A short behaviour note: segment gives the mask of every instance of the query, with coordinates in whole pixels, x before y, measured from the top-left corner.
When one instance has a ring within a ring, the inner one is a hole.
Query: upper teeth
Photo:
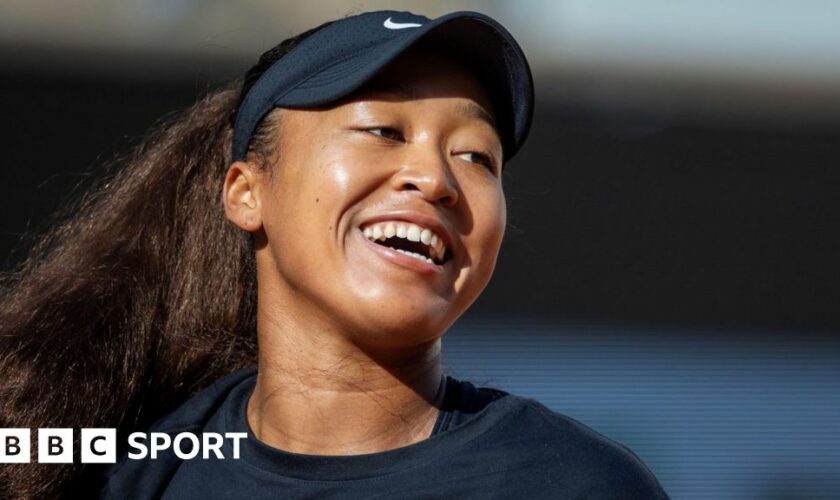
[[[365,227],[363,231],[365,237],[373,241],[379,240],[383,241],[388,238],[396,237],[406,239],[415,242],[421,242],[429,247],[429,255],[434,259],[439,261],[443,260],[446,250],[445,245],[440,237],[431,230],[414,224],[401,221],[383,221]],[[413,254],[428,261],[429,259],[421,255]],[[407,252],[397,249],[397,250],[411,255],[414,252]]]

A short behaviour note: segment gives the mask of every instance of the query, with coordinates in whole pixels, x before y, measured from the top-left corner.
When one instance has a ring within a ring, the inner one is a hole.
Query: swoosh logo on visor
[[[419,27],[423,24],[413,23],[397,23],[392,21],[390,17],[384,21],[383,26],[388,29],[396,30],[401,29]]]

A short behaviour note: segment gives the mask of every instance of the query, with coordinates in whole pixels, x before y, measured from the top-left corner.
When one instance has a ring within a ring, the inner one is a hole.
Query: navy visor
[[[488,92],[495,108],[497,127],[503,146],[505,160],[509,160],[519,149],[527,136],[532,119],[534,95],[532,75],[527,61],[521,49],[510,33],[496,21],[483,14],[472,12],[456,12],[433,19],[407,12],[379,11],[361,14],[336,21],[310,35],[266,70],[251,87],[241,103],[235,120],[232,156],[233,161],[245,159],[251,138],[259,123],[274,107],[301,108],[324,106],[347,96],[361,87],[388,64],[409,49],[421,43],[456,59],[475,73]]]

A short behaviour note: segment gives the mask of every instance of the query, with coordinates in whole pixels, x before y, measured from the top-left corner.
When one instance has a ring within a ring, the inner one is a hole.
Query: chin
[[[386,301],[379,301],[364,316],[356,321],[361,326],[357,330],[364,339],[358,339],[373,348],[396,348],[413,346],[434,341],[441,337],[459,315],[453,312],[449,303],[420,307],[416,304],[390,304]],[[357,315],[361,312],[357,310]]]

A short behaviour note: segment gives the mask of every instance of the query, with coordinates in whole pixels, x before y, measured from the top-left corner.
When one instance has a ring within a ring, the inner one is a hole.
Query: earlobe
[[[251,164],[243,161],[237,161],[230,165],[226,175],[222,194],[227,218],[237,226],[249,232],[256,232],[262,228],[261,207],[259,192],[259,174]]]

